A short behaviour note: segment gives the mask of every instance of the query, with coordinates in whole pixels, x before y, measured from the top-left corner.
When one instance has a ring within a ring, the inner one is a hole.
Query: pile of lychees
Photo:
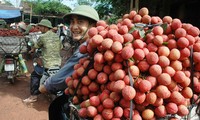
[[[132,10],[129,14],[125,14],[116,24],[107,25],[106,22],[102,20],[96,23],[97,27],[93,27],[88,31],[89,37],[87,41],[87,45],[82,45],[79,49],[81,53],[90,55],[79,60],[79,63],[74,66],[74,71],[72,75],[65,80],[68,87],[65,91],[66,94],[74,95],[73,94],[81,78],[81,82],[78,88],[77,93],[73,98],[73,104],[80,105],[79,114],[80,118],[91,118],[95,120],[120,120],[130,118],[130,111],[134,112],[131,115],[133,120],[151,120],[165,117],[168,115],[177,115],[182,117],[188,115],[189,111],[188,107],[199,102],[197,99],[200,93],[200,83],[199,79],[200,75],[200,32],[198,28],[188,23],[182,23],[180,19],[167,16],[161,18],[157,16],[150,16],[147,8],[143,7],[137,12]],[[88,66],[89,62],[93,61],[92,65]],[[87,69],[89,69],[87,73],[83,74]],[[134,102],[132,107],[130,101]],[[133,86],[129,83],[134,82]]]

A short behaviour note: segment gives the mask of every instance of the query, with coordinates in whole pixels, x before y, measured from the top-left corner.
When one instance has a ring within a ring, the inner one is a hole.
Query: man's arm
[[[57,73],[53,76],[47,79],[44,85],[45,86],[40,86],[39,90],[43,93],[47,92],[51,93],[55,93],[59,91],[64,91],[67,86],[65,82],[65,79],[69,76],[71,76],[74,70],[74,65],[78,63],[79,59],[83,58],[84,57],[89,56],[86,54],[82,54],[77,51],[77,52],[74,53],[68,60],[65,64],[59,71],[58,73]]]

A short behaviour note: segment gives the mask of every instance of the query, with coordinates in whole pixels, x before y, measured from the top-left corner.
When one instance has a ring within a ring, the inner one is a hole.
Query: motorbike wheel
[[[13,84],[15,83],[15,78],[11,78],[13,79],[10,79],[10,83]]]
[[[7,76],[8,81],[9,80],[11,84],[14,84],[15,80],[14,72],[12,71],[8,71]]]

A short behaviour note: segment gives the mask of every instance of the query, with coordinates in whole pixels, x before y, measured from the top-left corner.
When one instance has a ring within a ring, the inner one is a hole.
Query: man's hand
[[[40,85],[39,90],[41,93],[48,93],[44,85]]]
[[[30,54],[35,52],[35,48],[32,48],[28,53]]]

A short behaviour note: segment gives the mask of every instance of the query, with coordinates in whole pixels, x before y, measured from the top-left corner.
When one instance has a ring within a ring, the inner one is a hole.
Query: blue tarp
[[[21,14],[20,10],[0,10],[0,18],[4,19],[15,18],[21,16]]]

